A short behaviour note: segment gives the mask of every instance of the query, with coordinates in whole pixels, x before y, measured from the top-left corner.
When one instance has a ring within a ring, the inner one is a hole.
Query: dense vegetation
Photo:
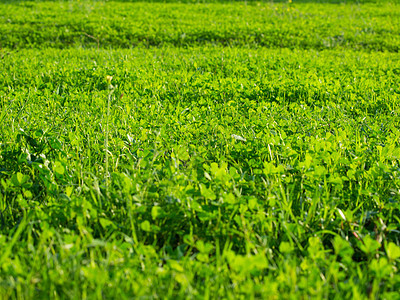
[[[391,2],[332,4],[294,1],[289,3],[230,2],[193,4],[187,3],[73,2],[3,2],[0,9],[0,298],[10,298],[243,298],[399,298],[400,232],[400,85],[400,6]]]
[[[151,46],[186,46],[211,44],[215,45],[255,47],[281,47],[322,50],[332,48],[398,52],[400,48],[400,11],[396,4],[386,4],[344,5],[321,3],[307,3],[303,4],[287,3],[268,4],[239,2],[232,4],[222,3],[193,5],[177,3],[169,3],[85,2],[77,3],[68,1],[56,3],[43,2],[39,3],[23,2],[18,5],[6,5],[0,12],[0,46],[14,49],[29,48],[45,49],[49,47],[62,48],[73,46],[87,46],[107,48],[131,48],[138,45]]]

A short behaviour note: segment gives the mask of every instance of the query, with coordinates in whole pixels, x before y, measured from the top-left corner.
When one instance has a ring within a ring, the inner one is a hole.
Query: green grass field
[[[0,9],[0,299],[7,299],[177,299],[266,299],[343,298],[400,299],[400,279],[400,5],[395,1],[293,1],[286,2],[199,2],[59,1],[1,1]]]

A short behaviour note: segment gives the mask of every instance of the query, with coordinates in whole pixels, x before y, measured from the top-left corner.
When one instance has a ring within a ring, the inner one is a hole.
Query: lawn
[[[184,2],[81,1],[1,1],[0,9],[0,299],[129,299],[136,298],[207,299],[221,298],[264,299],[313,298],[400,299],[400,90],[400,6],[394,1],[374,1]]]

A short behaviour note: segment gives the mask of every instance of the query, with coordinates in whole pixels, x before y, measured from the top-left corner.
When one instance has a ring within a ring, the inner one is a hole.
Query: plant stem
[[[105,135],[106,133],[105,140],[105,167],[106,171],[105,173],[106,193],[108,197],[109,178],[109,172],[108,153],[108,148],[109,128],[109,122],[110,110],[110,106],[111,98],[113,93],[113,89],[109,92],[107,104],[106,123],[106,130]]]

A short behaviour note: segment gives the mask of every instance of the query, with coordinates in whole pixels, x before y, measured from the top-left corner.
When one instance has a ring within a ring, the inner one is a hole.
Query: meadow
[[[132,299],[165,298],[192,299],[237,298],[244,299],[313,298],[400,299],[400,161],[400,6],[393,1],[190,2],[87,1],[2,1],[0,7],[0,299]]]

